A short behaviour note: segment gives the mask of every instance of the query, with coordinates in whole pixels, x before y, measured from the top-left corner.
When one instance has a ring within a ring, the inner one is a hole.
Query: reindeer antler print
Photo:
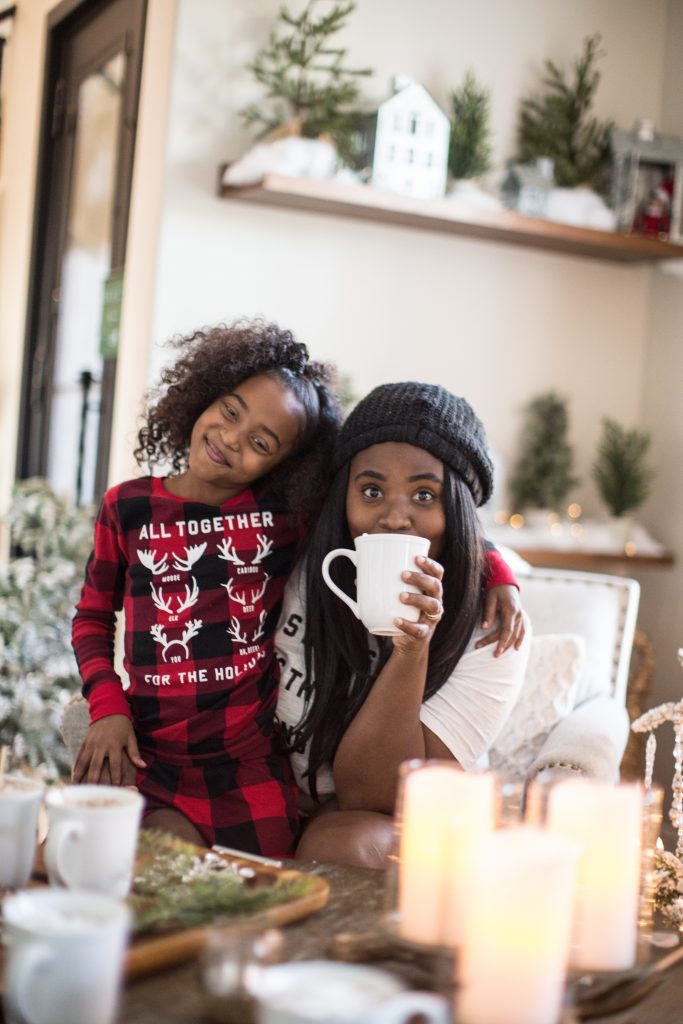
[[[219,558],[238,565],[245,565],[244,561],[239,557],[234,549],[234,542],[232,538],[229,538],[226,542],[225,537],[218,546],[219,554]]]
[[[245,595],[240,596],[234,591],[233,586],[234,581],[231,579],[226,583],[219,584],[226,589],[228,597],[235,602],[244,607],[248,602]]]
[[[248,643],[248,639],[245,633],[241,629],[239,619],[236,617],[231,617],[231,626],[226,631],[228,634],[235,642],[244,644]]]
[[[272,548],[273,541],[265,536],[263,535],[257,535],[258,549],[251,564],[258,564],[262,562],[265,557],[269,554]]]
[[[145,567],[151,571],[153,575],[159,575],[168,572],[167,555],[164,553],[163,557],[157,561],[156,555],[156,551],[150,550],[142,550],[138,549],[137,554],[140,561]]]
[[[152,599],[155,605],[159,610],[164,612],[169,615],[173,614],[171,603],[171,598],[164,599],[163,594],[163,590],[160,586],[158,592],[153,583],[150,584],[151,589]]]
[[[203,555],[207,547],[207,542],[185,548],[185,559],[174,554],[174,568],[178,571],[189,571],[192,567]]]
[[[263,581],[261,586],[259,590],[252,589],[251,594],[251,604],[256,604],[256,602],[260,600],[265,592],[270,577],[266,574]]]
[[[164,662],[168,660],[168,652],[173,646],[178,645],[185,651],[185,659],[189,660],[189,650],[188,641],[198,634],[203,624],[201,619],[189,621],[183,631],[182,637],[168,640],[166,636],[165,630],[162,626],[155,624],[150,628],[150,632],[156,642],[162,645],[163,650],[162,654]]]
[[[185,589],[186,595],[184,599],[178,598],[178,607],[177,612],[180,614],[190,608],[197,602],[199,595],[199,591],[196,579],[191,576],[192,584],[192,588],[186,584]]]
[[[264,629],[267,613],[264,608],[261,612],[259,618],[259,625],[257,629],[254,633],[252,637],[252,641],[256,641],[258,639],[263,636]]]

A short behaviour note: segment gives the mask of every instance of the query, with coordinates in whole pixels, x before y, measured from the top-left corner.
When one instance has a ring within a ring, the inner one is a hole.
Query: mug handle
[[[68,888],[77,887],[77,882],[71,881],[66,848],[66,843],[72,840],[80,840],[84,833],[84,826],[81,822],[73,821],[59,821],[50,826],[45,847],[45,858],[48,875],[54,877]]]
[[[32,1013],[30,994],[35,988],[33,983],[36,973],[48,965],[54,958],[54,953],[45,943],[35,942],[20,947],[14,951],[9,959],[5,989],[9,1003],[16,1010],[19,1017],[28,1024],[44,1024]]]
[[[327,585],[352,611],[356,618],[360,619],[360,613],[358,604],[336,585],[331,578],[329,571],[329,567],[332,561],[337,557],[342,556],[347,558],[357,567],[357,555],[355,551],[343,548],[339,548],[331,551],[324,557],[322,564],[322,575],[324,580]]]
[[[368,1024],[402,1024],[415,1015],[420,1015],[430,1024],[448,1024],[451,1020],[449,1005],[443,997],[424,992],[407,992],[396,995],[377,1008],[368,1019]]]

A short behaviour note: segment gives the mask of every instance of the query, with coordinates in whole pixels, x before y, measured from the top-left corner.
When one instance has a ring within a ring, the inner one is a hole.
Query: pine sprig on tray
[[[314,880],[298,875],[294,877],[259,876],[258,870],[245,876],[233,862],[210,851],[204,852],[178,838],[153,830],[141,830],[138,847],[137,868],[129,903],[134,915],[133,931],[136,935],[205,925],[219,917],[251,915],[304,896],[309,890]]]

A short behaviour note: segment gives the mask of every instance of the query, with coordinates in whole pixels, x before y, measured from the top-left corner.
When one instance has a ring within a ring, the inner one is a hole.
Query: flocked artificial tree
[[[489,143],[489,92],[478,84],[472,71],[468,70],[461,86],[450,94],[450,114],[451,126],[449,156],[449,170],[454,179],[470,178],[485,173],[490,167],[491,153]]]
[[[242,111],[244,122],[258,128],[257,138],[261,138],[287,125],[292,125],[301,136],[311,138],[326,135],[330,137],[342,159],[352,163],[355,156],[360,115],[353,109],[359,95],[358,78],[372,74],[371,69],[351,69],[344,67],[347,49],[332,45],[331,39],[344,25],[356,6],[354,2],[338,3],[327,0],[309,0],[300,15],[294,15],[284,6],[279,11],[280,30],[271,33],[268,43],[248,67],[267,91],[266,99],[273,102],[266,108],[253,102]]]
[[[511,495],[515,509],[534,508],[558,510],[577,481],[572,474],[573,452],[567,440],[568,422],[566,402],[554,392],[540,394],[528,404],[521,442],[521,453],[510,483]]]
[[[62,709],[81,683],[70,641],[71,622],[83,580],[85,564],[92,544],[93,509],[74,508],[54,494],[44,481],[33,479],[18,484],[14,490],[12,503],[6,518],[13,552],[7,565],[0,569],[0,744],[8,747],[15,763],[25,763],[51,779],[69,770],[69,758],[58,731]]]
[[[604,417],[602,434],[599,444],[597,457],[593,467],[593,475],[603,501],[613,516],[618,517],[639,507],[649,496],[652,473],[645,462],[651,439],[649,434],[637,429],[627,430],[615,421]]]
[[[594,66],[602,53],[600,49],[601,37],[597,34],[585,40],[583,52],[574,64],[574,82],[567,81],[563,71],[552,61],[545,61],[546,73],[543,82],[547,90],[543,95],[530,97],[522,101],[519,115],[517,160],[522,163],[531,162],[541,157],[551,158],[554,163],[554,181],[560,187],[572,187],[582,184],[598,184],[608,160],[608,137],[612,122],[602,122],[589,114],[601,76]]]

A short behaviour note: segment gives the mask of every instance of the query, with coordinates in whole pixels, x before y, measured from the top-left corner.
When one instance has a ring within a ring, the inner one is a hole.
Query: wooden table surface
[[[288,960],[320,958],[330,954],[331,941],[341,933],[362,933],[374,930],[385,909],[385,874],[376,871],[295,861],[293,866],[324,877],[330,884],[330,899],[327,907],[306,919],[285,927],[283,958]],[[128,984],[123,994],[118,1024],[201,1024],[212,1019],[204,1014],[205,1005],[198,982],[197,963],[193,962]],[[683,962],[666,973],[663,981],[641,1001],[626,1011],[593,1019],[594,1024],[680,1024],[683,1020]],[[380,961],[376,964],[398,974],[412,987],[420,987],[420,968],[414,964]]]

